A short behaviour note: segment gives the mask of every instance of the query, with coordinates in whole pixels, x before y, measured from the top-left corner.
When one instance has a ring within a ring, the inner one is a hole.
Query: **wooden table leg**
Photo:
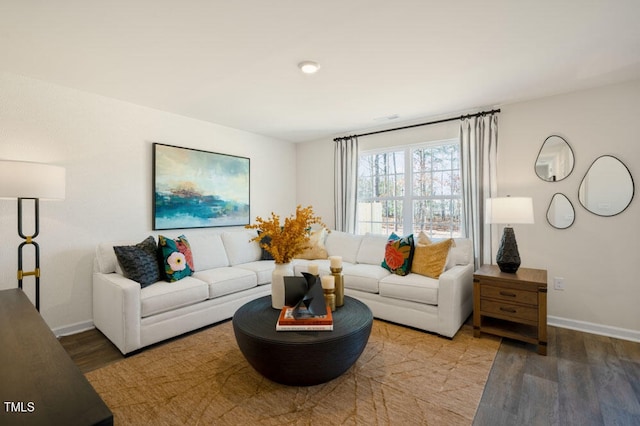
[[[473,334],[475,338],[479,338],[481,333],[480,330],[481,323],[480,306],[480,287],[479,280],[474,279],[473,300]]]

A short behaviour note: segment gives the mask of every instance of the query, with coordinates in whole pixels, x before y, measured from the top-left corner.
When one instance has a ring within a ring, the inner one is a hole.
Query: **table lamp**
[[[510,224],[534,224],[532,198],[524,197],[508,197],[490,198],[486,200],[485,209],[485,222],[488,224],[506,224],[496,256],[496,262],[502,272],[512,273],[516,273],[521,263],[514,231]]]
[[[23,276],[35,276],[35,305],[38,312],[40,305],[40,258],[39,245],[33,240],[39,235],[39,200],[61,200],[65,198],[65,169],[62,167],[38,163],[0,160],[0,198],[17,199],[18,205],[18,234],[24,241],[18,246],[18,287],[22,290]],[[32,235],[26,235],[23,231],[23,200],[32,200],[34,208],[34,231]],[[25,245],[33,245],[35,252],[35,266],[33,271],[23,271],[23,249]]]

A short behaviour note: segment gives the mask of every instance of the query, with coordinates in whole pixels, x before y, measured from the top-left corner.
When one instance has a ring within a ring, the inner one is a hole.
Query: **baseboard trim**
[[[53,332],[56,337],[66,336],[75,334],[96,328],[92,321],[85,321],[65,326],[52,329]]]
[[[640,331],[633,330],[609,326],[603,325],[582,321],[552,316],[548,316],[547,321],[548,325],[580,331],[610,337],[637,342],[640,342]]]
[[[600,335],[632,341],[636,342],[640,342],[640,331],[602,325],[588,322],[552,316],[548,316],[547,321],[548,325],[580,331]],[[71,335],[96,328],[92,321],[85,321],[57,328],[52,330],[56,337]]]

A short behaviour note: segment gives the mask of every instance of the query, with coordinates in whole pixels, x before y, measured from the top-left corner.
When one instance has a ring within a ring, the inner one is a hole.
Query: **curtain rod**
[[[394,131],[407,129],[417,127],[438,124],[446,122],[487,115],[498,113],[502,111],[499,109],[495,109],[490,111],[482,111],[477,113],[464,115],[423,123],[394,128],[383,130],[375,131],[367,133],[342,137],[334,138],[334,142],[351,138],[356,137],[361,137]]]

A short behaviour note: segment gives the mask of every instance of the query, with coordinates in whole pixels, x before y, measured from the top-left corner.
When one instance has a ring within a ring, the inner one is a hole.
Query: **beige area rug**
[[[290,387],[272,382],[257,373],[245,360],[235,341],[231,321],[147,350],[141,353],[87,374],[88,379],[113,412],[116,425],[243,425],[254,424],[277,425],[467,425],[471,424],[499,344],[499,339],[487,336],[474,340],[471,326],[465,325],[452,340],[381,321],[375,320],[367,347],[355,365],[342,376],[325,384],[308,387]]]

